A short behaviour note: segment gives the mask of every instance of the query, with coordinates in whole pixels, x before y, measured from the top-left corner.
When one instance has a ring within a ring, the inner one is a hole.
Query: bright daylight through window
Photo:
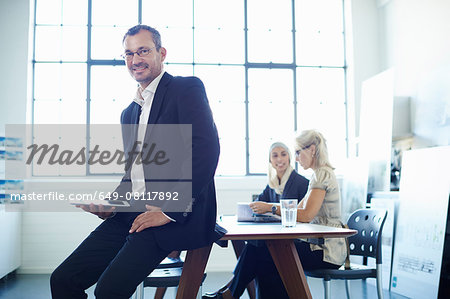
[[[172,75],[196,75],[204,82],[219,133],[222,153],[216,175],[238,175],[265,174],[267,170],[267,150],[273,141],[283,141],[292,146],[296,130],[316,128],[327,137],[331,160],[336,164],[346,158],[347,146],[346,72],[344,18],[343,0],[166,0],[162,1],[142,0],[35,0],[35,11],[33,65],[33,124],[118,124],[121,111],[131,102],[137,85],[129,75],[120,56],[124,52],[121,43],[123,35],[129,27],[140,23],[152,26],[160,31],[163,45],[168,51],[165,68]],[[86,169],[80,168],[80,175],[86,174]]]

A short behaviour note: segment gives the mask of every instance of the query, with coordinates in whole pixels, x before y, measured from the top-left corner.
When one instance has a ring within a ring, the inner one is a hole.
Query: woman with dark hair
[[[274,142],[269,149],[268,182],[268,184],[264,190],[254,202],[250,203],[250,206],[255,213],[260,214],[271,212],[275,214],[278,204],[273,203],[280,203],[280,199],[289,198],[295,198],[300,201],[306,193],[308,186],[308,180],[296,172],[291,165],[291,155],[287,146],[283,143],[279,142]]]

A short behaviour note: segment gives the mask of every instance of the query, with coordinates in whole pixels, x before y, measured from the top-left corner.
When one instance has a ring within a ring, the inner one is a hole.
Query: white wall
[[[0,74],[0,136],[4,136],[5,129],[4,125],[8,123],[25,123],[26,119],[27,99],[27,92],[28,44],[29,16],[29,0],[21,0],[13,1],[1,0],[0,3]],[[0,204],[0,250],[1,254],[0,263],[0,277],[17,268],[21,263],[21,226],[22,218],[20,213],[15,213],[5,212],[4,206]]]
[[[448,81],[450,74],[450,40],[448,36],[450,29],[450,1],[444,0],[391,0],[385,5],[379,8],[382,50],[381,63],[383,68],[393,67],[395,71],[395,97],[410,97],[412,108],[412,120],[415,143],[415,147],[420,147],[450,144],[450,85]]]
[[[1,43],[0,52],[0,72],[1,76],[0,81],[0,135],[4,135],[4,125],[8,123],[25,123],[26,119],[27,104],[27,88],[28,48],[29,14],[30,7],[29,0],[18,0],[12,1],[0,0],[0,39]]]

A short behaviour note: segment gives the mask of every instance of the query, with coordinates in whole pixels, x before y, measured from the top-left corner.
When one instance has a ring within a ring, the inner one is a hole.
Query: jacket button
[[[183,214],[184,217],[187,217],[187,213],[185,211]]]

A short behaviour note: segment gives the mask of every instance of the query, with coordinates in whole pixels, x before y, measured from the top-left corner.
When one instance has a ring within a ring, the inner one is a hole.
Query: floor
[[[47,299],[51,298],[49,284],[49,275],[43,274],[18,274],[14,275],[10,275],[0,281],[0,299]],[[360,299],[377,299],[377,294],[375,286],[369,283],[358,281],[351,281],[351,289],[352,297]],[[231,277],[231,273],[218,272],[207,273],[207,277],[203,285],[203,292],[213,291],[217,289]],[[323,289],[321,280],[313,278],[308,278],[308,283],[310,287],[313,299],[323,298]],[[343,281],[333,281],[331,287],[332,298],[346,298],[345,286]],[[406,297],[384,291],[384,299],[405,299]],[[175,287],[167,290],[165,298],[175,298]],[[150,288],[145,288],[145,298],[153,298],[154,289]],[[87,289],[88,298],[94,298],[93,292],[94,288]],[[248,299],[246,292],[241,298]]]

